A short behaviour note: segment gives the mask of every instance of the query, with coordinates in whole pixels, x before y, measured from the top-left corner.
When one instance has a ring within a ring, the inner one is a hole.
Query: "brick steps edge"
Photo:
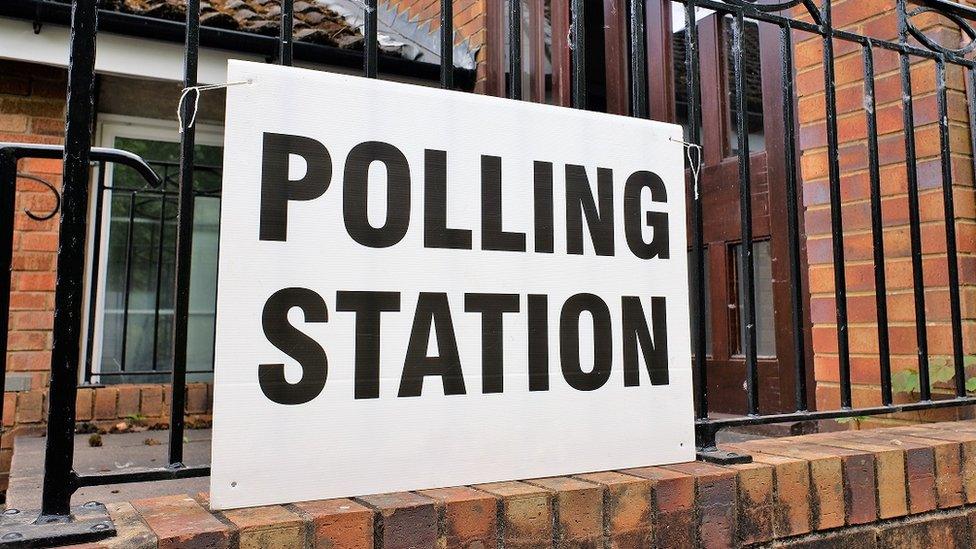
[[[591,547],[595,548],[696,547],[917,547],[919,543],[941,548],[976,546],[976,420],[861,431],[826,433],[745,442],[733,446],[754,456],[754,464],[720,466],[697,462],[559,477],[319,501],[217,512],[209,512],[207,495],[161,497],[109,505],[120,535],[85,548],[196,548],[304,547],[385,549],[420,548]]]

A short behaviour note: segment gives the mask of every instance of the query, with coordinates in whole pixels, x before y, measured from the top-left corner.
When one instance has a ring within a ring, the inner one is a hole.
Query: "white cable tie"
[[[188,123],[186,129],[192,128],[197,117],[200,97],[200,92],[226,88],[233,86],[251,84],[253,80],[248,80],[228,82],[219,84],[213,84],[194,86],[184,88],[179,99],[177,109],[177,116],[179,128],[179,133],[183,133],[185,128],[183,123],[182,112],[184,102],[187,96],[192,92],[195,96],[193,104],[193,111]]]
[[[699,186],[700,175],[703,164],[702,155],[702,149],[701,145],[672,138],[669,138],[670,141],[676,142],[681,144],[685,151],[693,178],[693,182],[694,196],[696,201],[700,199]]]

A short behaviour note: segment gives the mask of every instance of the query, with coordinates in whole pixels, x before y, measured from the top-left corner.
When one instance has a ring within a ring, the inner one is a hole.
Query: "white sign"
[[[219,509],[577,473],[694,460],[694,444],[681,128],[674,125],[301,69],[232,61],[227,79],[252,83],[228,88],[220,236],[211,502]]]

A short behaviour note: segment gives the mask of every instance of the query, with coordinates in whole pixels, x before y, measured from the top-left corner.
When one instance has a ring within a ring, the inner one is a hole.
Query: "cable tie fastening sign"
[[[703,155],[701,145],[696,144],[673,138],[669,138],[670,141],[680,143],[684,149],[689,163],[689,167],[691,171],[693,180],[694,197],[696,201],[700,199],[699,188],[699,183],[701,170],[703,166]]]
[[[197,116],[200,97],[200,92],[227,88],[233,86],[251,84],[252,80],[235,81],[217,84],[211,84],[187,87],[183,89],[177,105],[177,116],[180,134],[184,133],[184,127],[182,113],[183,104],[189,94],[194,93],[193,111],[186,127],[186,129],[192,128],[195,122]]]

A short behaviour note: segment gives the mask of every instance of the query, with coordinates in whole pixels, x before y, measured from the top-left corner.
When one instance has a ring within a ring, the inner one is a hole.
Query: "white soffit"
[[[97,41],[96,72],[162,80],[183,81],[183,44],[131,37],[99,32]],[[39,34],[34,34],[32,21],[0,17],[0,58],[66,67],[68,62],[69,31],[67,27],[45,24]],[[204,84],[220,83],[226,81],[227,60],[231,58],[264,62],[262,57],[229,51],[200,48],[198,81]]]

